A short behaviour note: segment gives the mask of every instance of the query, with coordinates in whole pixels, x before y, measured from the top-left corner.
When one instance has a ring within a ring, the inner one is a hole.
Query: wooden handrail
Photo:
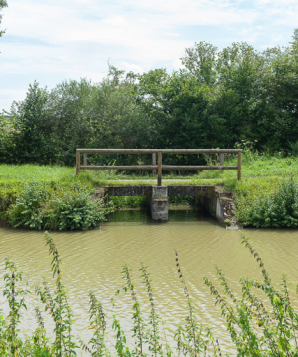
[[[76,174],[78,175],[81,169],[92,170],[149,170],[154,172],[157,170],[158,174],[157,181],[157,185],[161,187],[162,181],[162,170],[237,170],[238,174],[237,176],[239,181],[241,178],[241,161],[242,149],[76,149]],[[101,166],[87,165],[87,154],[152,154],[152,158],[153,164],[151,165],[114,166]],[[220,166],[196,166],[166,165],[162,165],[162,154],[215,154],[213,153],[220,154]],[[237,166],[224,166],[224,153],[237,153],[238,157]],[[83,153],[83,165],[81,165],[81,153]],[[158,154],[158,162],[156,166],[156,154]]]
[[[81,153],[98,154],[151,154],[161,152],[165,154],[212,154],[219,153],[217,154],[224,153],[237,153],[243,151],[240,149],[82,149],[80,148],[75,150]]]

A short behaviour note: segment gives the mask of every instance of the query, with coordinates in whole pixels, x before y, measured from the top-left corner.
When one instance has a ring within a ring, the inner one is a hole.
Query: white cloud
[[[127,72],[141,73],[145,72],[143,68],[140,66],[136,64],[132,63],[124,62],[120,62],[120,68],[126,71]]]
[[[2,28],[7,28],[6,38],[14,41],[9,43],[5,39],[0,42],[0,55],[1,67],[6,79],[1,81],[0,88],[9,88],[9,74],[23,77],[22,83],[35,78],[44,82],[60,81],[67,78],[89,77],[96,81],[101,80],[108,68],[107,62],[110,57],[113,64],[128,71],[142,72],[157,67],[182,68],[179,58],[183,56],[185,47],[193,45],[194,41],[214,39],[214,44],[229,45],[231,42],[245,40],[262,47],[260,39],[265,33],[269,33],[263,43],[275,44],[280,32],[273,27],[283,26],[289,32],[289,26],[296,27],[298,7],[297,0],[235,0],[124,0],[100,0],[25,0],[12,0],[4,11]],[[21,86],[15,96],[25,92]],[[13,94],[8,91],[6,97]]]

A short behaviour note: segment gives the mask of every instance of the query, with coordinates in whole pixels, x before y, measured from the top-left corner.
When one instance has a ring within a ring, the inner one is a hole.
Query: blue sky
[[[259,50],[278,45],[285,46],[291,40],[294,29],[298,27],[298,0],[122,0],[8,0],[8,8],[3,9],[1,29],[6,29],[6,33],[0,40],[0,110],[9,110],[13,100],[24,100],[29,84],[36,80],[42,86],[53,87],[64,80],[85,77],[95,82],[99,81],[107,75],[108,63],[126,71],[141,72],[156,68],[167,68],[169,72],[181,67],[180,59],[184,53],[184,49],[202,40],[210,42],[221,49],[236,41],[245,41]]]

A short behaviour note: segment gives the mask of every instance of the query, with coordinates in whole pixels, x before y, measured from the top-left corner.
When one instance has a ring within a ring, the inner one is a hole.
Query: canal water
[[[239,278],[244,277],[261,279],[260,270],[248,251],[240,243],[241,234],[249,237],[262,258],[275,283],[280,283],[282,274],[286,274],[293,290],[298,282],[298,230],[245,229],[241,231],[225,229],[211,218],[197,217],[196,211],[184,211],[170,211],[169,222],[161,224],[151,222],[146,212],[134,211],[116,212],[101,228],[83,232],[51,232],[63,262],[63,280],[69,293],[69,300],[75,314],[74,333],[86,341],[90,338],[88,314],[88,293],[91,289],[102,304],[108,316],[108,325],[111,325],[111,316],[115,313],[129,336],[131,327],[131,297],[122,290],[124,283],[121,271],[125,262],[130,267],[142,310],[145,317],[149,310],[148,301],[140,276],[140,261],[145,264],[151,274],[157,310],[164,321],[166,334],[169,341],[178,324],[183,322],[187,314],[187,307],[182,285],[179,279],[176,266],[174,249],[178,251],[182,271],[195,306],[198,319],[204,326],[213,328],[214,335],[219,339],[223,352],[234,352],[218,306],[216,306],[208,288],[204,286],[203,277],[206,276],[219,286],[216,278],[215,264],[225,272],[236,292],[241,293]],[[51,258],[46,247],[42,232],[4,228],[0,228],[0,290],[3,290],[4,258],[8,257],[15,262],[24,275],[24,281],[28,280],[31,292],[27,297],[28,311],[23,315],[22,326],[27,333],[31,332],[36,325],[33,308],[37,306],[42,307],[34,292],[34,287],[41,284],[43,278],[47,279],[51,288],[55,285],[50,269]],[[8,310],[1,292],[0,299],[0,309]],[[53,325],[47,316],[46,322],[51,330]],[[297,300],[293,293],[294,304],[298,307]],[[119,296],[114,296],[117,290],[121,291]],[[114,308],[110,299],[114,297]]]

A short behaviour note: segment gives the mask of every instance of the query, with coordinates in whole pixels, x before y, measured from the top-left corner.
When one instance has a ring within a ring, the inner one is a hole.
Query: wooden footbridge
[[[166,170],[168,171],[173,170],[237,170],[237,179],[241,180],[241,160],[242,150],[238,149],[76,149],[76,174],[79,174],[81,170],[144,170],[151,171],[155,177],[157,171],[157,186],[134,186],[132,181],[132,186],[126,186],[104,187],[108,195],[115,196],[125,196],[146,195],[151,209],[152,219],[166,221],[168,218],[168,195],[179,196],[196,196],[201,204],[215,213],[219,220],[224,220],[224,214],[221,203],[222,192],[220,195],[215,186],[204,186],[200,185],[184,186],[162,186],[162,172]],[[114,166],[104,166],[88,165],[88,154],[112,155],[119,154],[129,155],[133,154],[137,155],[148,154],[152,155],[152,165]],[[180,155],[191,154],[189,155],[216,154],[220,156],[220,164],[211,166],[205,165],[196,166],[190,165],[163,165],[162,161],[163,155]],[[224,156],[227,154],[237,154],[237,166],[224,166]]]
[[[242,150],[238,149],[76,149],[76,173],[79,174],[81,170],[145,170],[154,172],[157,170],[158,173],[157,178],[157,186],[162,186],[162,171],[177,170],[237,170],[237,177],[239,181],[241,178],[241,160]],[[87,165],[87,155],[91,154],[109,155],[122,154],[127,155],[133,154],[135,155],[148,154],[152,155],[152,165],[117,166],[103,166]],[[185,166],[177,165],[162,165],[162,158],[164,154],[177,155],[181,155],[190,154],[188,155],[217,154],[220,156],[220,165],[216,165],[210,166],[206,165],[196,166],[189,165]],[[224,154],[237,154],[238,156],[237,166],[224,166]],[[83,165],[81,165],[81,156],[83,153]],[[156,154],[159,160],[156,165]]]

